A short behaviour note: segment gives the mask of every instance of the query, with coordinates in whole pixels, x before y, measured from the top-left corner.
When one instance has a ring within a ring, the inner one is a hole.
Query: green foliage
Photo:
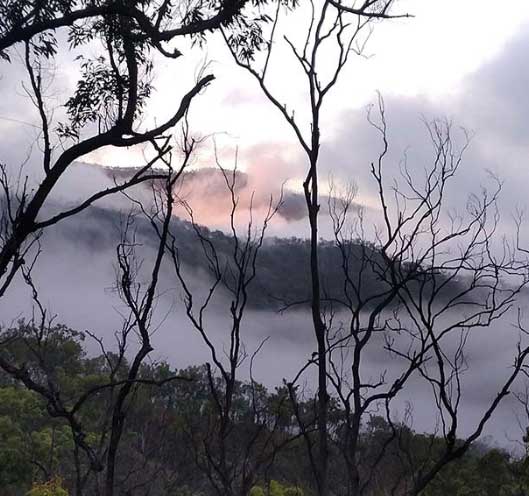
[[[186,380],[169,380],[160,387],[138,385],[128,411],[117,470],[119,483],[133,485],[152,480],[151,495],[167,494],[166,488],[176,484],[188,494],[213,495],[204,484],[203,468],[208,459],[218,456],[217,436],[219,424],[212,388],[220,395],[224,386],[222,377],[209,376],[207,366],[197,366],[178,371],[163,362],[158,364],[143,364],[139,376],[162,382],[177,375]],[[73,441],[69,425],[63,420],[49,417],[44,399],[8,376],[0,374],[0,494],[43,496],[64,496],[75,480],[75,468],[72,463]],[[108,364],[118,359],[112,355],[89,357],[84,354],[82,335],[60,325],[36,339],[35,328],[22,324],[9,332],[10,343],[2,350],[10,359],[24,363],[35,381],[53,380],[72,401],[90,388],[108,381]],[[242,446],[254,439],[256,451],[248,457],[261,456],[270,435],[277,444],[297,433],[297,423],[286,386],[270,392],[263,385],[235,382],[229,432],[226,439],[227,459],[235,465]],[[529,460],[513,460],[501,450],[483,449],[471,451],[459,460],[445,467],[423,493],[427,496],[518,496],[529,488]],[[412,467],[430,464],[443,447],[443,442],[433,436],[418,434],[406,426],[390,426],[385,419],[373,415],[362,428],[360,442],[364,461],[375,460],[383,445],[386,453],[380,463],[377,486],[366,493],[374,496],[381,487],[390,490],[395,482],[412,476]],[[288,447],[275,455],[273,467],[255,474],[257,481],[270,480],[269,485],[255,484],[248,496],[311,496],[315,492],[302,438],[288,443]],[[79,413],[86,431],[85,441],[96,447],[106,426],[104,415],[112,396],[106,391],[92,397]],[[336,447],[341,446],[343,413],[335,402],[331,401],[329,420],[333,437],[331,456],[330,486],[338,493],[344,490],[344,465]],[[312,400],[299,397],[297,413],[308,423],[314,414]],[[53,367],[53,374],[44,377],[31,351],[39,347],[45,363]],[[115,375],[119,381],[128,366],[124,362]],[[58,479],[49,480],[49,474],[59,474],[65,482]],[[402,467],[404,458],[411,467]],[[85,470],[88,462],[83,460]]]
[[[59,464],[70,456],[73,445],[71,432],[67,426],[56,421],[47,415],[45,404],[37,394],[17,386],[0,387],[0,444],[2,448],[0,452],[0,489],[13,485],[23,487],[29,486],[36,473],[36,466],[33,460],[41,460],[41,463]]]
[[[45,448],[45,440],[38,438],[46,418],[43,406],[35,394],[24,389],[12,387],[0,388],[0,444],[2,448],[0,452],[0,487],[5,487],[14,484],[27,484],[31,481],[34,468],[31,463],[32,453],[39,455]]]
[[[278,482],[274,480],[271,480],[269,486],[268,495],[271,496],[284,496],[284,489],[282,485]]]
[[[424,492],[424,496],[442,496],[449,494],[456,496],[516,496],[520,494],[519,489],[520,478],[515,475],[513,469],[517,462],[511,462],[508,454],[496,449],[490,449],[480,456],[474,455],[465,457],[452,464],[447,465],[427,488]]]
[[[283,492],[284,496],[304,496],[304,492],[302,488],[297,486],[289,486],[285,487]]]
[[[68,496],[68,492],[62,487],[62,481],[59,477],[51,480],[44,483],[38,483],[34,484],[31,490],[27,494],[27,496]]]
[[[268,487],[267,491],[261,486],[257,485],[252,487],[249,493],[249,496],[304,496],[304,492],[302,488],[285,484],[283,484],[276,480],[271,480]]]
[[[253,486],[250,491],[249,494],[249,496],[265,496],[265,492],[263,488],[260,486]]]

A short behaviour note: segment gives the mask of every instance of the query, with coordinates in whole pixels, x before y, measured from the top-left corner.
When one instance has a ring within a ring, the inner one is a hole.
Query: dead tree
[[[305,95],[308,115],[307,123],[298,117],[269,86],[268,75],[283,26],[281,22],[281,4],[277,5],[269,37],[264,42],[265,48],[261,67],[255,60],[253,51],[247,50],[240,38],[223,31],[224,37],[236,63],[252,75],[269,101],[278,109],[287,123],[292,129],[307,159],[308,164],[306,177],[303,184],[310,228],[311,311],[317,350],[318,378],[318,401],[319,453],[313,467],[318,493],[322,496],[328,495],[328,405],[329,401],[328,386],[328,352],[326,340],[327,331],[323,316],[319,250],[318,218],[320,207],[318,169],[321,143],[321,115],[326,97],[335,86],[352,53],[361,56],[374,19],[403,17],[397,14],[391,14],[392,0],[360,2],[359,6],[348,7],[341,2],[324,0],[320,2],[310,1],[310,12],[303,42],[299,45],[286,33],[281,40],[294,59],[307,86]],[[330,64],[330,69],[323,69],[324,65]]]
[[[217,164],[224,179],[231,203],[229,220],[230,244],[226,251],[220,251],[206,229],[195,223],[192,207],[182,200],[182,205],[189,215],[192,228],[201,247],[211,281],[203,296],[194,293],[181,259],[182,255],[178,240],[170,232],[167,247],[176,277],[180,283],[187,317],[207,348],[211,361],[206,364],[206,375],[210,399],[203,412],[194,412],[186,428],[197,466],[202,472],[215,492],[221,496],[247,495],[255,481],[259,472],[272,462],[278,451],[292,440],[290,436],[278,435],[277,430],[281,415],[271,412],[261,397],[260,390],[252,375],[252,363],[264,342],[249,356],[244,343],[244,326],[243,321],[250,297],[249,288],[256,275],[256,261],[269,223],[281,205],[281,199],[275,204],[271,198],[260,229],[254,227],[253,210],[250,204],[250,218],[242,235],[237,226],[237,210],[239,202],[236,182],[238,175],[237,166],[232,170],[225,170],[216,158]],[[225,332],[208,322],[208,308],[217,294],[228,296],[227,313],[229,317]],[[234,401],[243,394],[240,368],[246,361],[250,368],[250,388],[244,393],[247,403],[249,419],[237,418],[240,414]],[[214,333],[220,334],[221,338],[227,340],[222,344],[224,352],[219,349]],[[207,418],[196,429],[193,425],[203,413]]]
[[[155,55],[177,60],[183,53],[169,45],[185,37],[202,40],[207,33],[222,27],[230,31],[246,26],[257,30],[266,19],[252,17],[245,8],[246,2],[226,0],[214,5],[208,0],[183,5],[164,0],[141,2],[126,0],[95,2],[90,0],[49,2],[25,0],[0,3],[0,52],[4,67],[8,67],[17,48],[23,47],[23,60],[29,83],[24,87],[35,107],[40,129],[38,139],[41,167],[36,176],[28,177],[23,168],[0,162],[0,298],[4,295],[16,275],[22,272],[26,275],[35,255],[40,232],[79,213],[97,201],[116,193],[125,192],[141,182],[152,181],[165,185],[172,182],[177,172],[167,171],[167,160],[172,148],[169,138],[173,128],[184,119],[194,98],[213,81],[214,75],[201,73],[190,90],[177,99],[173,115],[148,129],[142,123],[151,90],[152,61]],[[165,243],[161,242],[149,284],[142,295],[135,279],[134,244],[124,239],[117,251],[120,279],[120,293],[130,311],[130,318],[119,335],[120,343],[129,342],[132,335],[139,334],[141,345],[132,362],[126,380],[114,381],[86,393],[73,405],[65,403],[51,381],[42,386],[22,366],[5,361],[2,366],[5,371],[39,393],[48,402],[51,414],[65,419],[71,427],[78,453],[83,453],[90,461],[90,472],[105,472],[106,494],[112,494],[115,481],[115,464],[125,419],[125,407],[133,389],[140,365],[151,350],[148,328]],[[61,179],[75,161],[104,147],[125,148],[150,144],[152,157],[128,179],[104,190],[96,191],[76,205],[50,214],[48,209],[49,199]],[[73,94],[65,98],[64,119],[60,122],[55,121],[47,99],[47,66],[52,65],[60,50],[73,48],[80,51],[90,43],[102,49],[91,59],[83,53],[78,83]],[[115,392],[107,443],[104,453],[94,449],[84,441],[85,434],[77,413],[99,390]],[[167,203],[167,208],[152,218],[160,238],[165,239],[172,203]],[[82,493],[85,476],[79,476],[77,492]],[[124,353],[125,345],[117,346]]]
[[[352,210],[354,190],[350,189],[343,195],[330,194],[329,209],[343,272],[343,291],[328,300],[334,311],[328,334],[329,380],[343,412],[340,431],[334,440],[347,468],[345,494],[353,495],[372,494],[378,470],[384,470],[391,446],[397,446],[402,472],[395,480],[387,482],[397,494],[418,495],[445,465],[464,455],[482,433],[485,426],[522,371],[529,352],[529,347],[521,342],[513,353],[513,368],[469,434],[461,435],[459,427],[462,416],[464,374],[470,365],[466,359],[465,346],[470,335],[505,317],[529,282],[527,258],[514,239],[510,244],[497,235],[499,217],[497,205],[502,183],[496,181],[493,191],[470,196],[465,214],[451,213],[445,201],[450,184],[454,182],[468,144],[466,138],[460,150],[456,149],[451,124],[437,120],[427,126],[434,150],[432,162],[419,177],[412,173],[406,161],[402,162],[400,182],[396,178],[389,187],[384,175],[384,164],[389,147],[384,106],[380,99],[380,122],[371,122],[381,135],[383,149],[371,172],[377,188],[382,222],[371,242],[362,212],[357,217]],[[433,393],[432,402],[439,419],[439,439],[443,446],[430,454],[431,459],[419,459],[402,440],[401,429],[393,420],[392,405],[409,383],[419,377],[426,381]],[[387,437],[375,453],[366,454],[374,449],[362,442],[363,430],[370,416],[383,413],[390,427]],[[366,366],[366,354],[373,351],[381,355],[385,352],[399,370],[380,370],[375,376]],[[375,290],[366,284],[374,279],[378,280]]]
[[[62,390],[53,368],[47,361],[47,350],[56,330],[39,300],[37,288],[31,275],[36,258],[30,266],[23,266],[21,270],[27,283],[31,287],[39,318],[28,327],[31,335],[6,333],[3,343],[5,350],[0,353],[0,367],[14,379],[39,395],[46,401],[49,414],[53,417],[63,419],[70,427],[74,443],[74,458],[77,477],[75,494],[82,495],[91,477],[103,473],[102,492],[105,496],[115,495],[118,454],[128,412],[134,392],[139,385],[160,386],[179,377],[173,377],[159,381],[141,376],[142,365],[153,348],[151,342],[151,321],[155,307],[160,270],[170,236],[169,228],[173,213],[173,189],[193,153],[194,142],[190,140],[184,126],[183,159],[179,169],[173,170],[168,138],[160,151],[167,150],[162,186],[156,189],[153,204],[149,209],[137,202],[143,213],[149,212],[152,230],[159,240],[147,283],[143,282],[142,264],[134,231],[134,215],[127,216],[122,231],[122,239],[116,248],[117,266],[117,291],[126,309],[122,328],[115,334],[117,341],[117,351],[108,351],[102,339],[88,331],[85,332],[97,342],[106,361],[108,376],[106,380],[77,392],[73,398]],[[95,445],[86,441],[87,432],[83,420],[83,409],[102,394],[105,398],[98,443]],[[14,361],[8,349],[18,342],[22,342],[37,365],[36,370],[29,370],[25,364]],[[138,348],[132,353],[135,338],[139,343]],[[83,462],[83,457],[88,460],[88,467]]]

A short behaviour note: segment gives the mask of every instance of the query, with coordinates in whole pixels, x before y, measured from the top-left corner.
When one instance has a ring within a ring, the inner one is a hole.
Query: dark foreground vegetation
[[[254,381],[234,382],[233,408],[228,420],[219,416],[216,401],[224,396],[222,381],[217,377],[212,383],[206,365],[174,370],[166,363],[143,364],[126,407],[127,417],[116,469],[116,483],[119,495],[216,495],[224,482],[230,485],[232,495],[308,496],[316,494],[298,417],[302,418],[308,437],[315,437],[315,399],[297,390],[299,397],[293,410],[286,385],[271,391]],[[85,494],[100,494],[101,477],[88,458],[79,453],[72,435],[82,436],[95,455],[104,455],[115,388],[105,387],[111,375],[116,384],[126,379],[127,363],[116,354],[109,353],[88,357],[83,350],[85,335],[57,325],[42,335],[33,326],[21,323],[9,332],[10,342],[2,349],[2,356],[24,364],[24,372],[18,380],[3,373],[0,377],[0,485],[3,494],[16,496],[28,494],[58,496],[73,493],[76,479],[82,477]],[[364,422],[359,440],[363,470],[371,470],[362,494],[370,495],[405,494],[417,473],[426,470],[443,449],[444,442],[434,435],[415,432],[402,422],[388,422],[384,417],[373,414]],[[509,453],[477,443],[457,462],[444,468],[422,494],[429,496],[522,496],[529,492],[529,461],[525,458],[512,458]],[[333,494],[348,494],[343,453],[344,415],[338,403],[331,401],[329,420],[330,444],[330,487]],[[79,432],[73,433],[67,419],[50,416],[46,402],[37,392],[26,389],[24,382],[44,387],[50,377],[54,378],[65,408],[78,408]]]

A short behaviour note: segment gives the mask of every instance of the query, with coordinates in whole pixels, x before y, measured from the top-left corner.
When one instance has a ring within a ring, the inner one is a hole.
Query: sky
[[[498,15],[497,9],[483,7],[490,2],[466,1],[428,2],[423,0],[407,1],[401,0],[394,8],[396,13],[405,12],[414,14],[413,18],[387,21],[377,24],[365,50],[365,58],[353,57],[325,111],[326,121],[322,126],[325,135],[333,137],[336,128],[326,129],[344,109],[362,108],[373,100],[375,91],[380,91],[384,96],[420,97],[438,101],[450,95],[459,94],[466,78],[483,65],[498,56],[529,19],[529,6],[523,1],[509,2],[509,10]],[[292,137],[285,136],[286,128],[277,112],[263,97],[257,85],[241,70],[234,68],[224,46],[214,37],[207,47],[207,58],[217,79],[200,100],[193,114],[196,125],[202,132],[226,132],[236,137],[246,146],[285,140],[293,143]],[[293,109],[306,103],[304,85],[293,84],[292,78],[300,70],[279,39],[276,50],[279,61],[271,75],[271,85],[278,91],[279,99]],[[157,94],[162,102],[153,106],[155,115],[163,114],[180,71],[171,70],[172,62],[161,68]],[[285,17],[283,27],[294,39],[303,33],[307,20],[306,12]],[[210,110],[213,102],[223,110],[214,115]],[[477,5],[481,8],[476,16]]]
[[[473,183],[486,179],[485,171],[492,170],[504,178],[511,209],[522,198],[512,178],[526,175],[525,158],[523,96],[529,75],[523,64],[529,29],[529,6],[522,0],[510,1],[508,9],[499,13],[493,2],[400,0],[394,8],[396,13],[411,13],[414,17],[376,23],[364,53],[365,57],[353,57],[323,108],[321,173],[322,183],[331,175],[340,183],[356,182],[358,186],[358,201],[365,205],[378,208],[373,196],[373,183],[369,176],[369,166],[380,150],[380,141],[366,120],[366,108],[375,102],[379,91],[386,103],[390,142],[390,163],[398,162],[405,151],[411,154],[410,162],[419,166],[431,157],[423,119],[448,118],[457,126],[463,126],[474,136],[461,175],[474,178]],[[178,43],[185,56],[174,61],[156,60],[154,82],[155,90],[144,119],[146,125],[159,121],[170,114],[182,93],[190,88],[201,65],[206,62],[217,78],[193,103],[191,118],[192,131],[199,136],[213,135],[224,167],[233,167],[235,148],[238,154],[238,167],[251,175],[250,188],[265,196],[272,194],[277,197],[282,184],[298,192],[306,169],[306,162],[293,133],[277,110],[266,100],[255,81],[234,64],[219,36],[212,36],[202,50]],[[13,77],[15,70],[22,76],[20,66],[9,65],[9,78],[0,78],[0,88],[11,95],[0,105],[0,125],[6,145],[7,162],[21,162],[35,135],[35,128],[14,121],[38,124],[37,116],[24,96],[20,78]],[[306,87],[292,56],[280,39],[273,53],[269,83],[280,101],[296,112],[301,126],[306,129],[308,121],[302,114],[307,102]],[[60,54],[49,96],[59,120],[63,96],[75,85],[76,77],[75,52]],[[115,166],[139,165],[145,162],[142,149],[118,150],[105,148],[84,159],[89,162]],[[282,30],[298,41],[307,23],[306,11],[283,17]],[[213,166],[212,140],[208,140],[194,161],[196,168]],[[304,234],[304,223],[284,225],[278,222],[277,233]],[[204,215],[204,222],[221,225],[221,220]]]
[[[489,0],[400,0],[396,11],[413,13],[413,18],[378,23],[366,48],[365,58],[353,58],[328,102],[323,115],[321,171],[324,183],[331,173],[339,183],[355,182],[358,186],[358,200],[376,216],[375,188],[369,174],[369,164],[380,153],[380,139],[366,120],[366,108],[376,101],[378,90],[385,100],[391,149],[388,159],[388,177],[396,176],[399,159],[407,152],[412,169],[420,171],[433,157],[423,121],[442,117],[452,121],[456,130],[463,125],[473,137],[458,179],[454,182],[447,198],[450,206],[464,208],[467,196],[488,183],[487,171],[493,171],[504,181],[502,201],[503,229],[512,229],[511,211],[528,206],[525,184],[529,184],[529,130],[527,126],[529,75],[529,4],[523,0],[513,0],[501,6]],[[206,46],[207,55],[186,45],[184,59],[156,64],[155,92],[145,117],[145,125],[168,116],[182,93],[192,86],[197,68],[205,61],[217,78],[192,105],[191,126],[198,135],[214,135],[224,167],[234,164],[234,149],[238,149],[238,164],[249,176],[246,198],[255,190],[262,198],[278,194],[282,184],[297,193],[307,165],[294,136],[275,108],[263,96],[254,80],[235,67],[219,37],[212,37]],[[108,290],[113,281],[112,262],[76,245],[46,253],[39,280],[53,282],[48,301],[69,325],[94,328],[107,333],[117,315]],[[307,315],[295,314],[282,321],[279,315],[253,314],[250,345],[255,347],[266,335],[274,336],[269,345],[282,365],[271,371],[264,360],[257,366],[266,383],[273,384],[295,371],[300,349],[309,354],[312,346],[306,344]],[[21,89],[16,66],[1,64],[0,90],[11,96],[0,101],[0,125],[3,160],[20,163],[35,135],[36,116],[31,113]],[[498,334],[496,327],[476,341],[472,351],[475,367],[469,378],[470,410],[478,412],[495,388],[489,377],[499,378],[509,367],[514,334]],[[281,45],[277,47],[270,83],[283,101],[303,119],[304,98],[303,83],[296,75],[295,63]],[[75,201],[109,182],[109,177],[93,169],[74,169],[60,183],[55,199]],[[204,357],[198,345],[189,347],[188,335],[165,325],[157,336],[167,358],[180,363],[201,361]],[[226,205],[211,205],[211,196],[203,195],[199,181],[187,190],[198,212],[198,220],[216,228],[225,225]],[[61,97],[76,83],[73,55],[62,53],[50,93],[60,115]],[[138,150],[120,151],[105,149],[86,158],[87,162],[116,166],[140,165],[144,159]],[[269,234],[306,236],[306,219],[277,219]],[[5,315],[23,311],[25,294],[19,287],[0,307]],[[502,443],[506,425],[513,422],[509,404],[491,431]],[[298,37],[305,24],[300,12],[293,18],[284,19],[283,29]],[[212,145],[208,143],[193,162],[195,167],[212,167]],[[419,426],[428,426],[427,410],[417,412]],[[373,355],[370,362],[375,368],[381,356]],[[166,302],[163,311],[176,302]]]
[[[395,12],[412,13],[414,18],[392,20],[376,24],[362,57],[353,57],[326,102],[322,114],[322,156],[320,165],[323,188],[330,174],[339,183],[355,182],[358,186],[358,202],[369,207],[378,208],[374,193],[374,184],[369,174],[369,164],[377,157],[381,144],[377,134],[367,122],[367,108],[376,102],[378,91],[385,100],[390,141],[388,181],[405,151],[409,155],[412,166],[422,168],[432,155],[424,122],[436,118],[448,118],[456,129],[462,125],[473,137],[452,198],[465,198],[472,188],[487,183],[487,171],[492,171],[504,179],[508,211],[524,203],[518,178],[529,178],[524,162],[527,150],[523,141],[525,127],[523,95],[529,78],[523,59],[529,37],[529,7],[525,1],[509,1],[509,8],[499,14],[492,2],[402,0],[394,6]],[[235,67],[220,37],[213,36],[204,50],[189,49],[182,60],[160,62],[156,69],[155,90],[145,121],[160,120],[171,111],[170,102],[191,86],[198,69],[205,61],[217,78],[194,103],[191,115],[192,130],[198,135],[213,135],[224,167],[233,167],[236,148],[239,168],[253,177],[250,190],[277,197],[281,184],[299,193],[307,163],[293,133],[280,114],[263,95],[256,82],[243,70]],[[306,85],[287,46],[279,40],[271,58],[269,82],[278,100],[294,111],[304,131],[308,127]],[[141,164],[145,158],[136,150],[129,151],[104,149],[88,157],[88,161],[113,165]],[[297,41],[306,26],[306,11],[283,18],[282,30]],[[278,234],[303,235],[307,226],[302,222],[284,225],[279,219],[274,228]],[[195,167],[207,167],[213,164],[212,140],[208,140],[195,160]],[[220,218],[203,214],[202,222],[222,226]],[[325,70],[327,60],[321,60]]]

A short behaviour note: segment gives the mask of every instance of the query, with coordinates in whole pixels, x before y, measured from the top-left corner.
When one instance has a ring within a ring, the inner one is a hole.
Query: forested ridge
[[[281,310],[287,308],[306,307],[310,298],[310,274],[305,270],[309,263],[310,255],[310,242],[306,239],[296,238],[266,237],[256,260],[256,276],[249,288],[248,306],[258,309]],[[78,220],[64,222],[53,229],[49,235],[58,237],[69,244],[97,252],[114,247],[119,240],[120,228],[128,213],[117,209],[94,206],[81,214]],[[171,220],[171,228],[177,241],[182,262],[192,269],[201,271],[198,277],[208,277],[208,262],[203,252],[196,229],[213,244],[219,256],[224,262],[225,277],[229,279],[229,264],[234,245],[233,237],[219,230],[212,230],[204,226],[194,225],[189,221],[175,216]],[[362,280],[362,294],[364,298],[384,292],[388,287],[387,282],[377,272],[384,263],[376,245],[360,239],[347,241],[349,264],[348,270],[352,279]],[[342,255],[335,241],[320,239],[322,278],[324,299],[330,303],[343,300],[344,284]],[[134,224],[137,242],[153,253],[157,243],[147,219],[136,213]],[[440,302],[459,288],[457,281],[450,280],[439,297]],[[423,278],[426,282],[435,278],[440,286],[445,280],[442,272],[433,273],[426,269]],[[411,291],[417,291],[422,281],[415,275],[410,284]],[[402,272],[418,270],[410,263],[402,263]],[[366,258],[373,259],[371,266],[363,267]]]

